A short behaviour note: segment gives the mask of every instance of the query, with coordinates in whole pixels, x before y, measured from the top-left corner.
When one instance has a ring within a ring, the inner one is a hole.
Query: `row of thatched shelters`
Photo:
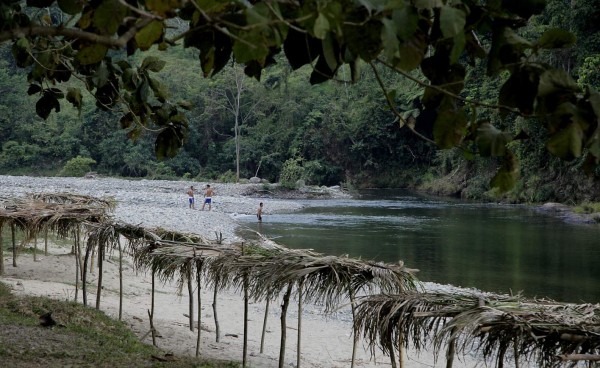
[[[485,358],[495,357],[497,366],[502,367],[508,355],[513,355],[516,366],[521,361],[533,361],[540,366],[559,366],[562,360],[585,360],[589,362],[600,360],[600,306],[587,304],[567,304],[545,301],[526,300],[520,297],[463,295],[425,292],[420,288],[414,270],[405,267],[403,263],[391,264],[324,255],[305,250],[292,250],[277,246],[265,247],[263,242],[248,242],[224,245],[218,236],[214,239],[162,229],[151,229],[114,221],[110,214],[116,203],[108,199],[58,193],[54,194],[38,194],[5,203],[0,210],[0,242],[3,227],[10,226],[13,236],[13,263],[16,267],[16,245],[13,232],[21,230],[26,241],[49,232],[61,237],[73,236],[73,251],[76,268],[76,299],[80,278],[83,286],[83,302],[87,305],[86,274],[95,254],[100,269],[96,297],[96,308],[100,307],[102,283],[102,263],[106,253],[117,251],[121,260],[124,253],[132,254],[137,268],[152,273],[153,299],[155,281],[177,281],[181,290],[187,285],[190,298],[190,329],[194,330],[193,311],[193,284],[197,287],[197,315],[200,319],[200,288],[205,285],[214,289],[213,304],[217,342],[219,338],[217,310],[218,292],[226,288],[240,291],[244,294],[246,322],[248,300],[263,301],[267,312],[271,301],[282,298],[280,367],[285,355],[286,313],[292,293],[296,293],[300,312],[304,301],[324,304],[326,312],[333,312],[349,301],[353,313],[355,344],[361,335],[372,348],[379,347],[389,356],[393,367],[403,366],[402,349],[447,348],[447,366],[451,367],[455,354],[479,348]],[[299,312],[297,367],[300,367],[301,317]],[[154,338],[154,302],[148,313]],[[200,320],[198,320],[196,352],[200,352]],[[242,362],[246,363],[246,343]]]

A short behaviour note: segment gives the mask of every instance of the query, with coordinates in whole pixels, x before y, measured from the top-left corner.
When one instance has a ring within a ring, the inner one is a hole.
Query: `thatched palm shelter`
[[[37,240],[38,235],[42,232],[46,238],[49,231],[60,237],[65,237],[79,232],[80,225],[84,222],[98,223],[108,221],[108,212],[114,208],[114,202],[87,196],[63,194],[48,195],[31,195],[27,198],[14,199],[4,203],[0,208],[0,236],[5,225],[10,226],[13,240],[13,266],[16,266],[17,249],[32,239]],[[18,230],[24,233],[24,238],[20,246],[16,246],[14,233]],[[4,270],[1,266],[0,271]]]
[[[471,348],[479,349],[486,359],[495,357],[497,366],[502,368],[507,353],[512,354],[518,367],[519,360],[533,361],[536,366],[553,367],[561,365],[564,360],[600,361],[600,304],[567,304],[544,300],[527,300],[517,296],[487,295],[483,296],[440,293],[405,292],[394,295],[374,295],[361,298],[358,304],[355,329],[360,331],[371,347],[379,346],[385,353],[390,354],[397,348],[398,335],[405,336],[405,346],[419,350],[432,345],[437,352],[444,345],[449,346],[447,358],[450,367],[455,350],[465,352]]]

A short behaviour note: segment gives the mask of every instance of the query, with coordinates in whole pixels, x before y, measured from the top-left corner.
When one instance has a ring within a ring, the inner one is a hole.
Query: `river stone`
[[[261,179],[260,178],[255,176],[255,177],[250,178],[249,181],[252,184],[256,184],[261,183]]]

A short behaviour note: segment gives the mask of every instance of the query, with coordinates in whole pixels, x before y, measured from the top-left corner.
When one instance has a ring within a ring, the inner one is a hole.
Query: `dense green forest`
[[[165,52],[151,51],[166,62],[165,68],[151,75],[167,87],[159,92],[170,100],[188,103],[189,135],[176,157],[158,161],[155,156],[155,136],[150,128],[141,134],[122,119],[123,111],[97,109],[93,96],[84,94],[82,111],[62,103],[60,113],[52,113],[45,121],[36,115],[36,96],[27,97],[28,71],[17,67],[10,45],[0,47],[0,173],[24,175],[78,175],[90,169],[104,175],[161,179],[185,178],[189,179],[235,181],[239,163],[239,178],[261,177],[271,182],[282,181],[293,183],[298,179],[317,185],[350,185],[356,187],[416,187],[440,194],[479,199],[498,199],[498,194],[490,189],[490,181],[501,163],[498,158],[472,156],[457,148],[440,150],[405,127],[401,128],[388,106],[378,82],[387,86],[397,108],[408,120],[413,119],[417,132],[430,137],[433,121],[421,103],[422,87],[396,73],[380,71],[378,76],[366,65],[360,69],[361,77],[356,83],[347,82],[354,71],[343,65],[337,72],[339,78],[315,85],[309,84],[310,64],[295,71],[286,63],[278,59],[262,73],[260,80],[245,76],[240,66],[230,62],[216,75],[205,79],[198,63],[199,53],[196,49],[170,48]],[[586,155],[566,162],[552,156],[543,146],[549,133],[533,123],[533,119],[483,108],[480,112],[496,126],[525,138],[510,143],[521,170],[516,186],[499,198],[519,202],[600,200],[599,182],[600,170],[585,173],[582,169]],[[519,32],[534,39],[551,27],[561,27],[574,33],[577,38],[576,46],[566,49],[544,51],[540,56],[546,63],[569,70],[579,82],[600,88],[600,9],[596,0],[550,0],[542,14],[533,17]],[[509,73],[499,75],[496,79],[485,78],[485,62],[466,63],[467,67],[466,86],[461,96],[493,105]],[[147,55],[138,53],[128,58],[139,65]],[[127,58],[123,51],[111,51],[116,58]],[[71,79],[69,85],[82,87],[82,81]],[[490,40],[483,35],[481,42],[488,47]]]

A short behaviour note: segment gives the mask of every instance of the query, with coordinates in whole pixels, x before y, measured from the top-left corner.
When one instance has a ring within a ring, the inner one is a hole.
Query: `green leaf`
[[[326,16],[322,13],[319,13],[314,25],[313,32],[315,37],[322,40],[325,39],[326,36],[330,29],[330,25],[328,20]]]
[[[384,52],[387,60],[392,60],[398,56],[399,46],[399,41],[397,37],[397,33],[396,24],[393,20],[387,18],[383,18],[382,21],[383,27],[381,35],[382,41],[383,46],[384,44]]]
[[[171,158],[176,156],[178,151],[183,145],[183,140],[177,133],[174,129],[167,128],[160,133],[157,137],[155,143],[155,153],[158,160],[163,160],[166,158]]]
[[[466,21],[466,15],[463,10],[448,6],[441,7],[440,16],[440,27],[444,38],[448,38],[453,37],[460,33],[464,33],[464,28]]]
[[[136,89],[139,81],[140,80],[139,76],[135,70],[131,68],[127,68],[129,69],[125,69],[122,75],[122,79],[124,88],[129,91],[132,91]]]
[[[162,37],[163,33],[163,22],[156,20],[154,20],[137,32],[135,36],[135,39],[138,46],[142,51],[147,50],[157,41]]]
[[[456,147],[461,141],[465,133],[467,122],[466,114],[464,110],[454,110],[448,109],[439,112],[434,123],[433,132],[434,139],[439,148],[444,149]]]
[[[321,47],[321,41],[312,37],[307,33],[302,33],[292,29],[290,29],[284,43],[284,53],[289,62],[290,66],[295,70],[315,60],[319,54],[319,50]]]
[[[71,103],[73,106],[79,110],[81,110],[82,104],[82,97],[81,92],[79,88],[69,87],[67,89],[67,93],[66,97],[67,101]]]
[[[177,9],[181,6],[180,0],[145,0],[145,4],[148,9],[154,13],[161,16],[169,15],[174,14]]]
[[[30,85],[27,92],[28,95],[32,95],[37,93],[41,91],[42,91],[42,87],[40,85],[34,84],[30,84]]]
[[[392,19],[396,27],[397,36],[402,40],[406,41],[412,38],[418,27],[419,15],[414,7],[411,6],[407,6],[400,9],[393,11],[392,15]]]
[[[506,106],[518,108],[523,114],[533,114],[534,104],[540,79],[539,74],[542,70],[533,69],[525,67],[514,71],[509,78],[503,85],[500,90],[499,97],[499,103]]]
[[[149,85],[148,80],[144,79],[136,91],[138,99],[140,102],[145,103],[148,101],[149,93]]]
[[[337,45],[334,45],[335,42],[331,34],[327,34],[324,40],[322,41],[323,55],[330,69],[333,70],[337,69],[339,62],[339,53]]]
[[[162,70],[166,64],[166,61],[161,60],[157,57],[153,56],[149,56],[144,59],[142,63],[141,70],[149,70],[154,72],[158,72]]]
[[[253,60],[259,61],[262,64],[269,53],[269,49],[265,43],[260,29],[248,32],[242,32],[238,35],[239,39],[235,41],[233,47],[233,52],[237,62],[242,64],[247,63]],[[240,41],[242,38],[245,42]]]
[[[92,81],[97,88],[101,88],[102,87],[107,83],[110,76],[106,63],[102,62],[101,62],[96,71],[92,77]]]
[[[462,31],[455,36],[453,38],[453,44],[449,57],[450,64],[453,64],[457,62],[459,58],[462,54],[465,49],[466,42],[465,35]]]
[[[108,49],[106,46],[98,44],[92,44],[94,45],[87,46],[82,49],[76,54],[75,58],[80,64],[85,65],[94,64],[100,62],[105,56]]]
[[[563,70],[551,69],[546,71],[541,75],[538,88],[538,96],[543,97],[551,94],[569,92],[580,92],[581,88],[577,84],[567,72]]]
[[[127,13],[127,8],[120,3],[119,0],[105,0],[95,9],[93,16],[93,23],[100,33],[111,35],[115,33],[123,21],[123,19]]]
[[[59,102],[57,98],[51,94],[45,94],[36,102],[36,112],[38,116],[46,120],[50,114],[53,108],[56,112],[60,112],[60,106]]]
[[[167,98],[168,100],[168,90],[167,86],[155,79],[151,78],[149,78],[149,83],[151,88],[154,92],[155,95],[159,101],[164,102]]]
[[[414,3],[415,7],[419,9],[430,9],[442,7],[444,4],[442,0],[415,0]]]
[[[84,2],[81,0],[57,0],[57,3],[60,9],[67,14],[71,15],[75,15],[81,12],[83,9]]]
[[[479,151],[482,156],[493,156],[497,157],[506,155],[507,150],[506,145],[513,139],[509,133],[501,131],[488,122],[483,122],[477,129],[476,141]]]
[[[566,48],[572,46],[576,43],[576,39],[575,35],[568,31],[558,28],[552,28],[545,31],[538,41],[537,44],[538,47],[544,49]]]
[[[518,162],[516,158],[512,153],[508,151],[504,158],[501,166],[495,176],[490,180],[490,187],[498,189],[501,193],[506,192],[512,189],[515,185],[517,181],[519,174],[519,166]]]
[[[134,121],[134,117],[132,113],[130,112],[127,113],[121,117],[120,121],[120,125],[122,129],[126,129],[130,128],[133,125]]]
[[[512,12],[515,13],[524,18],[527,19],[532,15],[541,13],[546,3],[546,0],[502,0],[502,6]]]
[[[546,144],[547,149],[553,154],[558,157],[565,160],[570,160],[581,156],[583,143],[584,134],[582,128],[578,123],[573,122],[565,128],[557,132],[549,138]]]

